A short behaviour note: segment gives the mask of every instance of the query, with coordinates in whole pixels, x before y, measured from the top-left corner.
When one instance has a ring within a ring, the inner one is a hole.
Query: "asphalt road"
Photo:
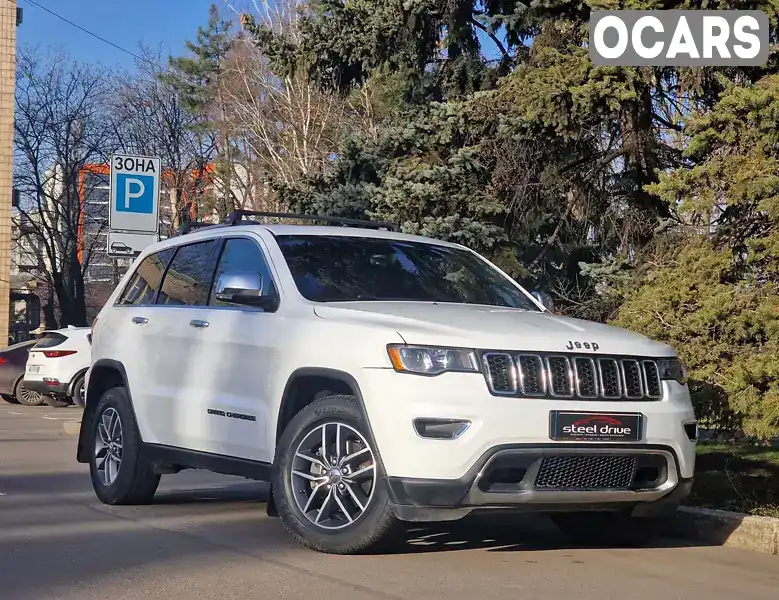
[[[290,540],[278,521],[264,516],[265,485],[194,471],[164,477],[154,505],[139,507],[108,507],[97,502],[91,491],[87,469],[74,461],[75,438],[63,434],[62,420],[78,419],[78,409],[28,408],[3,404],[0,408],[0,596],[3,600],[106,599],[291,599],[489,599],[664,600],[701,597],[711,600],[779,599],[779,558],[724,548],[686,546],[678,542],[656,541],[646,548],[628,549],[571,547],[544,518],[491,522],[478,521],[409,530],[408,541],[390,555],[363,557],[326,556],[306,550]]]

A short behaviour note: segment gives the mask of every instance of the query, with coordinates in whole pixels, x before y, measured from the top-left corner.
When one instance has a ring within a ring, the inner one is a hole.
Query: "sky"
[[[226,8],[227,0],[33,0],[37,4],[62,16],[80,26],[133,53],[138,53],[138,43],[141,42],[155,50],[161,43],[163,54],[179,55],[185,52],[185,42],[196,38],[198,27],[207,24],[210,4],[216,3],[226,17],[233,14]],[[65,48],[74,60],[89,62],[99,62],[105,65],[132,69],[136,61],[133,57],[64,22],[26,0],[17,0],[17,5],[24,9],[24,22],[17,30],[18,44],[46,47]],[[484,53],[490,58],[496,58],[500,55],[494,44],[479,31]],[[248,5],[245,1],[235,0],[230,4],[240,7]]]
[[[209,8],[213,0],[33,0],[38,4],[55,12],[84,28],[137,55],[140,41],[156,49],[160,43],[164,53],[180,54],[184,52],[186,39],[194,41],[199,26],[207,24]],[[24,22],[17,30],[17,43],[25,45],[40,45],[42,49],[48,46],[65,48],[74,60],[100,62],[107,66],[117,65],[130,69],[134,66],[134,58],[66,23],[25,0],[17,0],[17,5],[24,10]],[[225,0],[216,0],[216,4],[222,9]]]

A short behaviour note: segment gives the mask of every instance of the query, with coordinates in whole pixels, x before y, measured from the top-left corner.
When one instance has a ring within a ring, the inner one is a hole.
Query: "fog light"
[[[43,378],[43,382],[48,386],[52,387],[57,386],[60,384],[59,380],[54,378]]]
[[[417,434],[424,438],[439,439],[455,439],[461,436],[470,426],[470,421],[465,420],[426,418],[418,418],[414,420],[414,426]]]

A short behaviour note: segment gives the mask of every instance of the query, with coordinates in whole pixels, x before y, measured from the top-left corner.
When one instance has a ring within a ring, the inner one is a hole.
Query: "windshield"
[[[434,244],[386,239],[344,236],[294,235],[278,235],[277,240],[301,294],[309,300],[319,302],[376,301],[418,301],[488,305],[538,311],[539,309],[524,293],[498,272],[469,251]]]

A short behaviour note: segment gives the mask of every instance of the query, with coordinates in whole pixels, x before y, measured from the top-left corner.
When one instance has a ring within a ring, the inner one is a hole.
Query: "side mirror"
[[[216,283],[215,296],[218,301],[234,304],[258,307],[267,310],[274,310],[277,306],[277,297],[263,295],[263,279],[261,274],[257,272],[228,272],[221,275]]]
[[[551,296],[547,293],[539,291],[533,291],[532,294],[535,299],[546,308],[547,311],[552,312],[554,311],[554,303]]]

